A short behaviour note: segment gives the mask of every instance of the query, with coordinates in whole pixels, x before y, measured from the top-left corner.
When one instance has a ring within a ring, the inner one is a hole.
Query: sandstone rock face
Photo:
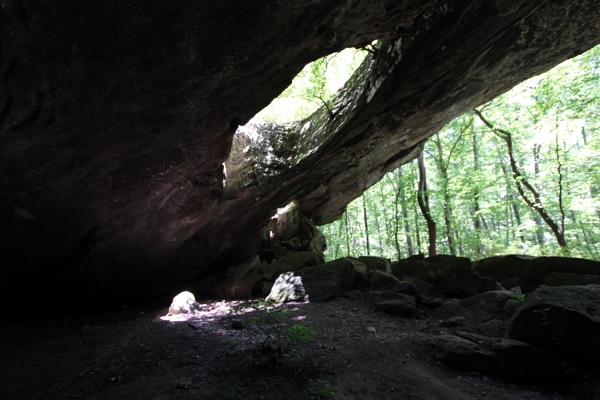
[[[415,297],[407,294],[388,291],[383,292],[375,291],[369,291],[369,300],[372,305],[379,310],[406,318],[413,318],[416,313],[416,301]]]
[[[544,285],[549,286],[581,285],[596,284],[600,284],[600,275],[577,274],[569,273],[554,272],[544,276]]]
[[[501,338],[490,339],[474,334],[469,334],[459,331],[456,335],[443,335],[436,338],[433,344],[436,351],[437,358],[455,368],[467,371],[475,371],[521,383],[549,383],[554,385],[568,382],[570,378],[569,374],[560,362],[543,350],[522,342]]]
[[[370,286],[369,275],[367,271],[367,267],[364,263],[359,261],[356,259],[349,257],[345,258],[350,261],[353,265],[355,273],[355,287],[362,288]]]
[[[600,358],[600,292],[600,285],[590,285],[586,286],[564,286],[556,287],[542,286],[528,295],[524,303],[511,318],[506,337],[525,342],[565,357],[593,364]]]
[[[389,273],[384,272],[379,270],[372,272],[370,290],[381,291],[393,291],[397,289],[400,284],[400,280],[395,276]]]
[[[535,257],[519,255],[509,255],[507,256],[500,256],[483,259],[473,263],[473,271],[483,276],[491,277],[507,287],[520,286],[525,293],[531,292],[547,281],[553,286],[576,284],[598,283],[594,280],[600,276],[600,262],[591,260],[561,257]]]
[[[492,291],[483,293],[467,298],[460,300],[459,304],[464,307],[473,310],[478,310],[490,313],[500,313],[504,310],[506,302],[511,299],[514,293],[509,291],[499,290],[497,291]]]
[[[491,278],[485,278],[473,272],[467,268],[453,266],[426,262],[407,260],[403,260],[394,265],[393,274],[398,278],[407,276],[416,278],[425,282],[437,288],[447,295],[457,297],[466,297],[485,292],[499,289],[499,285]]]
[[[476,371],[495,376],[505,376],[507,373],[507,369],[503,360],[493,352],[485,349],[480,345],[469,340],[453,335],[441,335],[434,340],[434,346],[436,353],[436,357],[443,362],[455,368],[466,371]]]
[[[445,297],[443,293],[438,289],[431,285],[419,279],[413,277],[407,276],[401,277],[401,281],[407,281],[413,283],[419,289],[419,293],[424,297],[439,299],[444,299]]]
[[[464,257],[459,257],[448,255],[440,254],[438,255],[425,258],[424,257],[424,261],[432,263],[436,263],[441,264],[466,268],[470,268],[471,264],[471,259]]]
[[[272,235],[272,239],[279,241],[283,245],[289,246],[287,250],[300,251],[310,251],[318,253],[323,253],[327,248],[325,236],[320,232],[314,223],[292,204],[290,204],[276,214],[276,216],[269,221],[268,228]]]
[[[207,1],[149,3],[145,2],[52,0],[41,2],[6,0],[0,11],[0,138],[0,292],[5,305],[26,290],[28,299],[43,297],[48,307],[80,297],[82,308],[107,307],[163,294],[190,279],[199,280],[252,257],[265,239],[263,228],[278,209],[293,201],[302,213],[319,225],[340,217],[346,205],[387,172],[417,156],[424,140],[451,119],[505,91],[517,83],[591,47],[599,41],[600,27],[595,21],[600,5],[589,1],[553,2],[533,0],[516,7],[498,7],[495,2],[453,0],[440,2],[378,0],[221,2]],[[376,56],[367,60],[334,102],[335,116],[322,109],[309,119],[289,126],[256,127],[260,142],[233,142],[236,130],[284,90],[306,63],[346,47],[362,47],[376,39],[384,39]],[[314,249],[323,246],[311,238],[307,243]],[[235,152],[248,146],[257,151]],[[222,166],[231,156],[228,171]]]

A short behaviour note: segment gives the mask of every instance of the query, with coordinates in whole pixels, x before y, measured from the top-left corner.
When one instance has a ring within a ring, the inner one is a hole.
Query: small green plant
[[[525,301],[525,297],[523,295],[516,293],[515,292],[512,296],[512,298],[521,302]]]
[[[335,392],[328,383],[322,380],[317,380],[318,388],[310,390],[310,396],[311,400],[320,400],[335,399]]]
[[[315,336],[316,332],[305,327],[304,325],[296,323],[290,326],[285,325],[286,320],[289,316],[289,311],[286,307],[278,306],[272,302],[261,299],[255,303],[249,303],[233,307],[229,314],[239,314],[249,308],[257,311],[257,316],[248,319],[245,323],[254,325],[258,329],[257,338],[260,344],[260,351],[267,354],[279,353],[287,357],[293,355],[302,341],[312,340]]]

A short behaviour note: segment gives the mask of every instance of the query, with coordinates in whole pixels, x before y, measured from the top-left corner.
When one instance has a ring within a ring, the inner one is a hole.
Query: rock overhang
[[[165,293],[197,271],[204,273],[229,266],[229,254],[280,207],[294,200],[301,210],[321,224],[340,216],[344,206],[386,172],[414,157],[424,139],[453,117],[599,42],[600,34],[593,17],[600,6],[583,0],[565,4],[549,1],[480,3],[471,1],[249,2],[206,2],[157,4],[106,2],[101,7],[90,2],[2,3],[2,59],[0,63],[0,149],[2,290],[5,303],[26,287],[32,296],[47,296],[49,303],[81,294],[84,306],[113,303]],[[226,161],[235,130],[276,97],[307,62],[346,47],[363,46],[375,39],[388,39],[360,85],[346,118],[314,119],[331,132],[317,149],[288,168],[255,186],[223,189],[222,163]]]

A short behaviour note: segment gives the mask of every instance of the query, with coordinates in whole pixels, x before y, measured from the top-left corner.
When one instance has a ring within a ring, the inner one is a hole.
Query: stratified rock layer
[[[276,210],[294,199],[300,210],[318,224],[333,221],[342,214],[346,204],[392,169],[416,156],[426,138],[454,117],[599,42],[600,27],[596,22],[600,4],[588,0],[510,2],[386,0],[218,1],[171,2],[63,0],[36,2],[5,0],[0,11],[0,289],[3,303],[11,305],[16,297],[50,307],[77,297],[82,308],[114,306],[164,293],[194,276],[197,280],[241,262],[265,239],[265,225]],[[289,165],[262,168],[261,176],[246,185],[250,159],[231,154],[235,165],[227,182],[223,165],[230,153],[234,132],[282,91],[306,63],[344,48],[364,46],[376,39],[384,39],[377,52],[369,58],[335,100],[331,114],[324,109],[288,130],[272,127],[287,142],[278,148],[284,152],[296,143],[298,150],[283,157]]]

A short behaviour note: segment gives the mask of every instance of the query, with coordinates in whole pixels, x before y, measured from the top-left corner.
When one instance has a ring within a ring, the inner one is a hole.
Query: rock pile
[[[440,334],[432,343],[439,360],[452,367],[468,371],[476,371],[516,382],[531,383],[566,383],[572,379],[560,358],[593,364],[600,356],[600,284],[600,262],[570,258],[515,256],[494,257],[473,262],[466,258],[443,255],[425,258],[421,255],[395,262],[379,257],[344,258],[326,263],[324,259],[325,238],[310,220],[292,205],[279,214],[268,226],[268,238],[248,245],[255,252],[238,265],[230,267],[225,277],[211,279],[210,292],[239,299],[263,294],[269,300],[277,302],[296,301],[322,302],[346,295],[352,298],[366,297],[373,308],[403,318],[420,318],[426,313],[439,317]]]

